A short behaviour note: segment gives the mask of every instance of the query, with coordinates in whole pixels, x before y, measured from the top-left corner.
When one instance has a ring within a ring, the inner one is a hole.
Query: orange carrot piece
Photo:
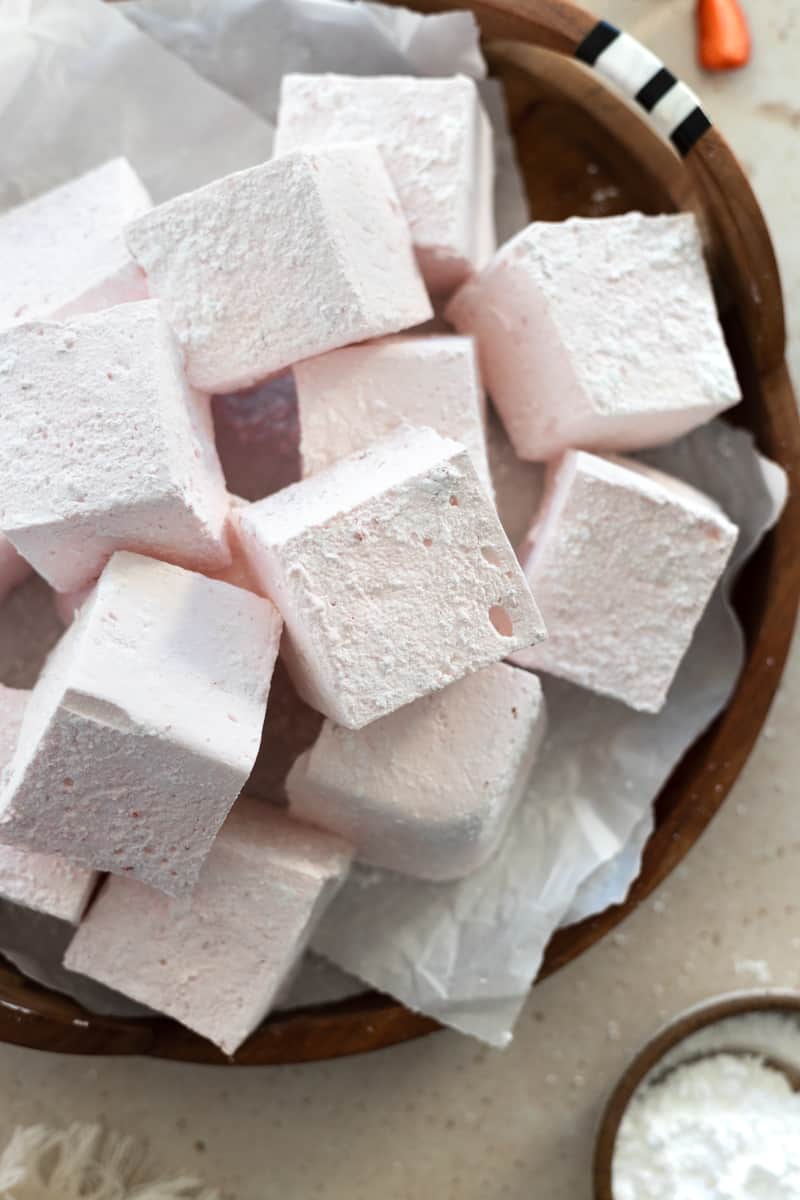
[[[746,18],[738,0],[698,0],[699,54],[701,65],[712,72],[740,68],[748,63],[751,52],[751,37]]]

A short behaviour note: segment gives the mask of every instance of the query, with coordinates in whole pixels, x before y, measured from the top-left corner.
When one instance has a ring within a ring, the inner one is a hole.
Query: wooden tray
[[[479,19],[492,72],[505,85],[517,147],[534,212],[540,218],[614,214],[635,208],[651,214],[692,208],[702,221],[726,331],[745,397],[734,417],[753,431],[763,452],[783,465],[793,484],[800,461],[800,424],[785,362],[785,329],[779,276],[764,220],[744,175],[721,135],[693,111],[692,97],[660,73],[642,99],[671,87],[666,100],[650,116],[607,87],[601,76],[609,55],[591,70],[575,60],[578,52],[586,61],[614,40],[614,32],[566,0],[486,0],[470,5]],[[800,596],[800,493],[793,488],[784,516],[744,571],[737,593],[737,608],[747,636],[747,662],[729,708],[685,757],[658,798],[656,830],[646,849],[641,876],[625,904],[556,934],[549,946],[541,975],[551,974],[594,944],[639,904],[672,871],[705,829],[739,774],[758,735],[781,676]],[[0,1040],[47,1050],[85,1054],[141,1054],[195,1062],[227,1062],[208,1042],[165,1019],[130,1020],[96,1017],[65,998],[41,989],[0,959]],[[352,1000],[269,1019],[235,1055],[236,1064],[269,1064],[316,1060],[372,1050],[431,1032],[436,1024],[373,992]],[[631,40],[619,44],[638,79],[623,74],[621,84],[632,95],[641,85],[643,51]],[[410,0],[411,6],[427,13],[467,7],[463,0]],[[681,148],[680,156],[653,125],[666,108],[672,115],[661,127]]]

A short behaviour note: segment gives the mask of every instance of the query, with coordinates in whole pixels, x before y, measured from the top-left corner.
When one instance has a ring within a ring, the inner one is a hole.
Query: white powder
[[[702,1047],[713,1056],[676,1067],[661,1082],[647,1083],[636,1093],[620,1126],[613,1166],[613,1200],[798,1200],[800,1196],[800,1096],[793,1091],[786,1076],[759,1057],[764,1053],[795,1064],[800,1037],[796,1024],[782,1017],[766,1015],[723,1022],[679,1047],[682,1057],[697,1053]],[[755,1034],[756,1054],[713,1053],[715,1047],[734,1049],[746,1033]],[[656,1068],[656,1078],[664,1072],[664,1061]]]

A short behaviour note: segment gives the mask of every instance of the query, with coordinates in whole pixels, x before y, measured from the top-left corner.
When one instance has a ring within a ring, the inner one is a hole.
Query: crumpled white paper
[[[476,21],[469,12],[426,18],[405,9],[366,3],[343,3],[339,0],[189,0],[126,0],[123,11],[135,24],[194,67],[197,72],[235,96],[275,127],[281,75],[292,72],[315,73],[331,72],[355,75],[408,74],[435,76],[460,72],[481,79],[487,71],[478,45]]]
[[[527,210],[496,84],[485,80],[474,20],[466,13],[424,18],[404,10],[338,0],[139,0],[111,7],[98,0],[6,0],[0,6],[0,208],[24,199],[117,153],[129,157],[158,200],[269,157],[280,75],[287,70],[365,73],[469,74],[479,80],[492,115],[498,142],[498,227],[502,241],[527,222]],[[496,1045],[505,1045],[551,934],[564,919],[577,919],[623,898],[636,873],[651,819],[651,801],[677,760],[725,703],[742,663],[742,636],[720,590],[710,605],[663,714],[650,718],[551,678],[545,681],[552,730],[530,789],[500,854],[476,875],[457,884],[427,884],[359,866],[333,906],[315,938],[316,949],[354,974],[409,1004]],[[757,457],[748,436],[719,423],[647,457],[716,496],[743,531],[726,584],[781,509],[781,472]],[[53,972],[59,948],[30,942],[0,914],[0,942],[30,974],[104,1012],[131,1012],[130,1002]],[[296,983],[291,1002],[302,1004],[350,993],[356,984],[312,957]],[[0,660],[9,611],[0,611]],[[25,669],[13,662],[20,684]]]
[[[0,5],[0,210],[46,190],[118,154],[127,156],[157,202],[270,157],[273,130],[260,117],[142,34],[112,5],[96,0],[4,0]]]

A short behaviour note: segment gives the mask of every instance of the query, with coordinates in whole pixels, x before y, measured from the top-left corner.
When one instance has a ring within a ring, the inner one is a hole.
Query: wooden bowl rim
[[[610,1094],[601,1116],[595,1140],[593,1166],[594,1200],[614,1200],[612,1185],[612,1169],[617,1136],[622,1120],[635,1094],[652,1070],[673,1049],[698,1032],[733,1017],[757,1013],[792,1013],[800,1019],[800,990],[776,989],[754,989],[725,993],[692,1006],[664,1025],[637,1051]]]
[[[438,1022],[407,1009],[389,997],[370,990],[346,1001],[272,1015],[230,1060],[204,1039],[166,1018],[117,1018],[94,1015],[63,995],[41,988],[0,959],[0,1041],[61,1052],[112,1055],[137,1054],[189,1062],[261,1065],[311,1061],[377,1050],[437,1030]],[[625,902],[564,931],[557,931],[548,948],[540,979],[577,957],[625,918],[674,868],[718,811],[742,768],[761,729],[782,674],[794,627],[784,612],[796,612],[800,595],[800,497],[792,491],[789,504],[769,537],[777,565],[770,572],[768,592],[757,633],[738,684],[723,714],[694,746],[713,749],[716,736],[739,711],[748,711],[750,721],[716,776],[714,791],[689,830],[685,812],[671,814],[659,825],[645,852],[645,869]],[[530,45],[534,34],[542,36],[541,44],[568,54],[570,36],[595,18],[567,0],[475,0],[469,5],[478,16],[515,22],[522,44]],[[774,362],[775,337],[758,373],[761,394],[770,396],[769,412],[783,415],[781,462],[791,471],[800,468],[800,421],[785,361]],[[422,12],[464,8],[467,0],[405,0]],[[753,239],[761,247],[766,235],[770,261],[761,276],[774,269],[774,255],[757,205],[759,232]],[[654,861],[656,838],[660,845],[677,844],[676,857]],[[756,204],[738,167],[745,216]],[[719,136],[713,149],[730,154]],[[779,283],[775,305],[782,316]]]

